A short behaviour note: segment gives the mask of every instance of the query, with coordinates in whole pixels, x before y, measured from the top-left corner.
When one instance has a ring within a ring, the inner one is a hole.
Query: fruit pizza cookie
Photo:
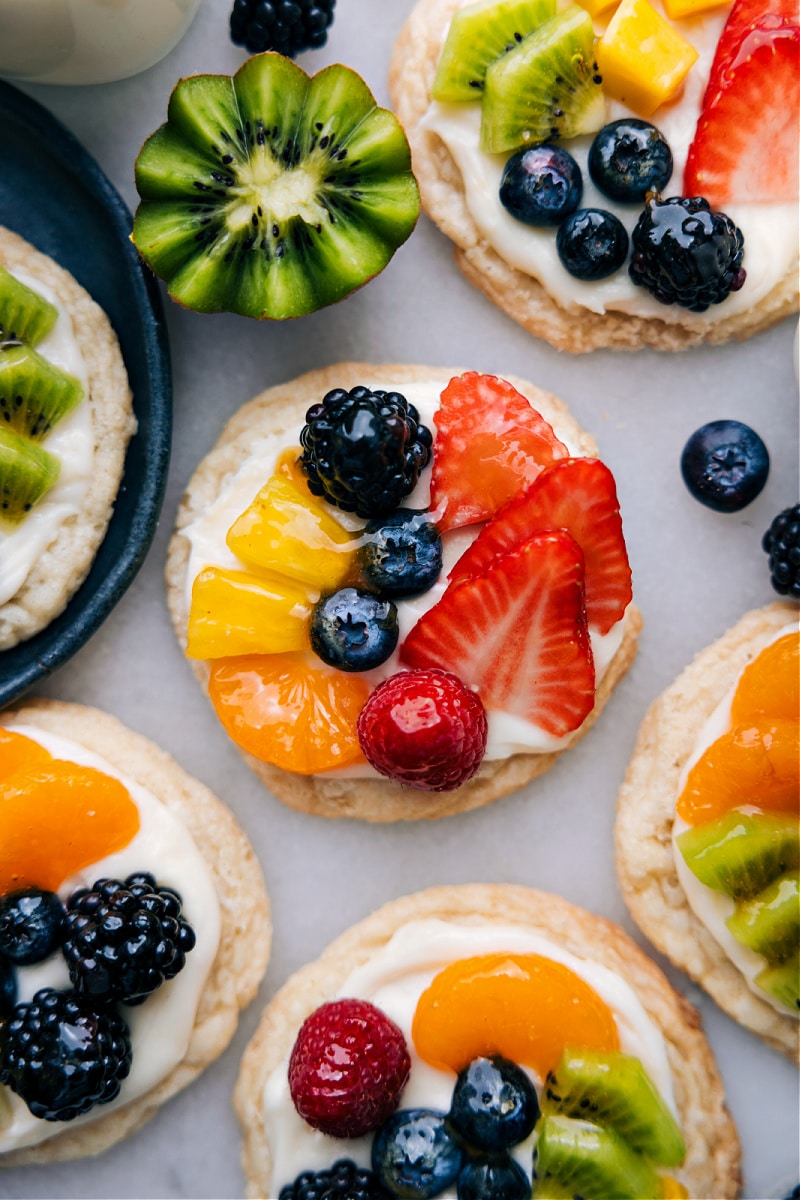
[[[395,47],[390,82],[395,108],[407,131],[424,209],[456,245],[456,261],[467,278],[524,327],[559,348],[579,352],[601,347],[675,349],[748,337],[796,309],[798,270],[798,146],[796,116],[800,102],[798,6],[785,0],[735,0],[596,0],[557,5],[555,0],[419,0]]]
[[[157,747],[96,709],[36,700],[0,718],[0,1167],[71,1158],[100,1152],[137,1129],[220,1054],[235,1032],[239,1011],[252,999],[267,964],[271,932],[268,901],[259,867],[248,842],[226,807]]]
[[[800,902],[798,898],[800,754],[798,743],[800,646],[796,607],[778,603],[749,613],[713,645],[704,650],[652,706],[644,721],[619,799],[616,833],[618,873],[622,890],[633,917],[656,946],[705,988],[728,1014],[790,1057],[797,1055],[800,1000]]]
[[[9,648],[39,632],[62,611],[85,578],[107,528],[122,476],[127,445],[136,427],[125,368],[117,339],[105,314],[69,273],[14,233],[0,227],[0,650]]]
[[[169,600],[176,631],[225,728],[275,795],[291,806],[316,814],[382,821],[442,816],[485,805],[539,775],[590,726],[634,656],[640,618],[631,601],[631,583],[613,476],[561,402],[527,382],[425,367],[342,364],[270,389],[240,410],[188,485],[167,565]]]
[[[731,1198],[739,1194],[739,1143],[712,1055],[695,1012],[619,927],[549,894],[510,885],[469,885],[433,889],[391,902],[340,936],[317,961],[297,972],[272,1000],[244,1057],[234,1100],[244,1131],[244,1164],[249,1196],[296,1200],[311,1195],[371,1200],[499,1197],[509,1199],[552,1198]]]

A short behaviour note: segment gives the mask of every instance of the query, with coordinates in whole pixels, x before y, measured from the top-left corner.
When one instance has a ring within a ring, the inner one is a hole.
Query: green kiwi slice
[[[654,1167],[627,1143],[621,1135],[611,1128],[603,1128],[588,1121],[550,1114],[543,1117],[538,1127],[538,1138],[534,1154],[534,1170],[536,1181],[532,1195],[538,1198],[548,1194],[546,1190],[538,1191],[539,1183],[547,1190],[552,1179],[586,1200],[640,1200],[663,1196],[663,1186]]]
[[[634,1149],[646,1155],[655,1163],[670,1166],[679,1166],[685,1155],[685,1144],[681,1131],[663,1099],[638,1058],[620,1053],[608,1053],[582,1048],[567,1047],[554,1071],[547,1075],[542,1111],[584,1118],[605,1128],[612,1127]]]
[[[49,333],[55,323],[58,314],[55,306],[19,280],[0,265],[0,337],[7,339],[21,339],[35,346]]]
[[[767,967],[755,977],[755,983],[759,988],[792,1012],[797,1012],[800,1008],[800,955],[796,954],[784,962],[774,966]]]
[[[0,423],[35,440],[42,440],[61,419],[79,403],[83,396],[83,387],[77,379],[48,362],[30,346],[16,341],[0,342]]]
[[[738,902],[734,914],[725,922],[737,941],[765,957],[770,964],[776,964],[800,952],[800,892],[798,871],[784,873],[751,899]]]
[[[522,41],[516,48],[489,65],[486,73],[481,122],[481,148],[490,153],[501,153],[562,138],[569,138],[600,129],[605,122],[605,101],[595,59],[593,24],[587,10],[572,5],[547,21]]]
[[[686,830],[677,837],[677,844],[688,866],[699,880],[710,888],[727,893],[737,899],[748,899],[758,894],[777,876],[800,866],[800,832],[795,815],[752,813],[734,810],[717,819]]]
[[[142,201],[134,219],[133,240],[146,261],[167,283],[170,294],[183,305],[202,312],[230,311],[257,318],[294,318],[339,300],[379,272],[413,229],[419,210],[419,193],[411,171],[408,142],[394,115],[378,106],[363,80],[350,69],[335,64],[310,78],[291,61],[273,52],[251,57],[233,77],[202,75],[180,81],[171,96],[167,121],[146,141],[136,162],[136,183]]]
[[[58,459],[31,440],[0,426],[0,520],[18,524],[54,484],[59,475],[60,463]]]
[[[432,98],[446,102],[478,101],[481,97],[487,68],[491,62],[512,49],[528,35],[555,14],[556,0],[480,0],[455,11],[449,27],[432,88]]]

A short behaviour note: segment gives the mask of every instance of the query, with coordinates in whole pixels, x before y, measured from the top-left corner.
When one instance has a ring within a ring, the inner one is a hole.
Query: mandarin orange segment
[[[459,1071],[475,1057],[497,1054],[533,1068],[542,1080],[556,1066],[567,1044],[607,1051],[619,1050],[619,1039],[615,1020],[608,1006],[586,982],[564,965],[537,954],[493,954],[457,961],[440,972],[421,996],[414,1015],[412,1036],[418,1054],[434,1067]]]
[[[369,694],[369,685],[361,677],[311,665],[305,655],[288,653],[277,655],[252,655],[220,659],[212,664],[209,686],[209,693],[220,720],[230,737],[245,750],[259,759],[295,773],[309,774],[363,760],[356,734],[356,719]]]
[[[95,769],[59,760],[24,773],[20,772],[0,784],[0,895],[25,887],[34,886],[53,891],[76,872],[127,846],[139,830],[139,810],[121,782]]]
[[[740,678],[732,704],[731,724],[747,723],[753,717],[762,714],[800,721],[800,630],[783,636],[762,651],[745,669]]]
[[[715,819],[732,809],[749,806],[765,811],[790,812],[800,809],[800,736],[797,722],[763,717],[746,724],[736,726],[717,739],[705,752],[691,770],[677,805],[678,814],[688,823],[694,825]]]
[[[42,746],[34,740],[24,735],[4,728],[0,728],[0,780],[4,780],[18,771],[41,766],[52,760],[52,755]]]

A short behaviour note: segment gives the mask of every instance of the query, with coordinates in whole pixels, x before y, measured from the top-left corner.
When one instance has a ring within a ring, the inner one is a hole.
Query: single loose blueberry
[[[43,960],[56,950],[63,940],[65,918],[63,905],[55,893],[36,888],[30,888],[7,894],[0,901],[0,953],[17,965],[30,965]]]
[[[472,1160],[465,1165],[459,1174],[457,1182],[457,1200],[529,1200],[531,1193],[531,1182],[519,1164],[509,1157],[488,1160]]]
[[[363,671],[379,665],[391,656],[397,644],[399,633],[397,610],[392,601],[382,599],[369,592],[348,586],[320,600],[312,611],[310,622],[310,638],[312,649],[327,664],[345,671]]]
[[[463,1162],[463,1152],[448,1130],[445,1115],[430,1109],[408,1109],[396,1112],[375,1134],[372,1145],[372,1169],[393,1197],[401,1197],[405,1200],[426,1200],[439,1194],[457,1178]]]
[[[430,589],[438,578],[442,567],[442,541],[437,527],[426,513],[400,508],[388,517],[369,522],[364,531],[367,540],[361,550],[361,565],[366,581],[383,596],[395,598],[418,595]]]
[[[641,203],[649,191],[661,191],[671,178],[673,167],[672,154],[668,144],[658,129],[643,120],[625,118],[606,125],[596,136],[590,148],[588,162],[590,176],[599,190],[612,199],[623,202]]]
[[[582,194],[583,184],[580,168],[574,158],[560,147],[545,144],[519,151],[508,160],[504,169],[499,192],[501,202],[510,214],[523,223],[534,226],[555,226],[577,209]]]
[[[534,1086],[523,1070],[511,1061],[501,1056],[475,1058],[459,1075],[454,1089],[449,1120],[459,1135],[472,1147],[491,1152],[502,1151],[524,1140],[533,1129],[539,1116],[539,1104]]]
[[[559,227],[556,237],[556,246],[561,262],[570,274],[583,281],[595,281],[611,275],[621,267],[627,257],[629,240],[627,232],[618,218],[605,210],[585,208],[572,213]]]
[[[735,512],[744,508],[756,498],[764,487],[769,471],[769,454],[761,438],[752,428],[736,420],[716,420],[703,426],[694,432],[685,445],[681,458],[681,471],[688,490],[700,502],[717,511],[724,512]]]
[[[0,1020],[8,1018],[12,1015],[16,1001],[17,992],[16,975],[13,965],[7,958],[0,956]]]

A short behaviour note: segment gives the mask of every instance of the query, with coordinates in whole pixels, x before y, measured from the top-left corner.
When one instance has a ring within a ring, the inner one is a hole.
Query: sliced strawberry
[[[502,508],[485,526],[451,571],[449,578],[454,581],[483,573],[494,559],[528,538],[534,530],[566,529],[582,549],[585,560],[586,611],[588,624],[604,635],[621,618],[632,597],[631,577],[613,475],[599,459],[577,458],[562,460],[544,470],[529,488]]]
[[[758,6],[755,0],[739,0],[733,6],[716,51],[693,142],[689,150],[684,175],[683,195],[705,197],[713,207],[731,203],[792,202],[798,200],[798,153],[797,114],[800,107],[800,29],[796,0],[770,0]]]
[[[583,554],[574,539],[563,530],[535,534],[503,556],[495,558],[483,573],[450,584],[439,602],[424,614],[401,646],[401,659],[412,668],[441,667],[456,674],[469,686],[476,689],[485,707],[520,716],[558,737],[577,729],[592,709],[594,701],[594,669],[584,607]]]
[[[432,507],[444,510],[438,525],[445,530],[486,520],[523,487],[532,482],[545,466],[568,455],[568,449],[556,436],[551,426],[510,383],[493,376],[470,372],[451,380],[442,393],[441,405],[434,418],[437,434],[431,482]]]

